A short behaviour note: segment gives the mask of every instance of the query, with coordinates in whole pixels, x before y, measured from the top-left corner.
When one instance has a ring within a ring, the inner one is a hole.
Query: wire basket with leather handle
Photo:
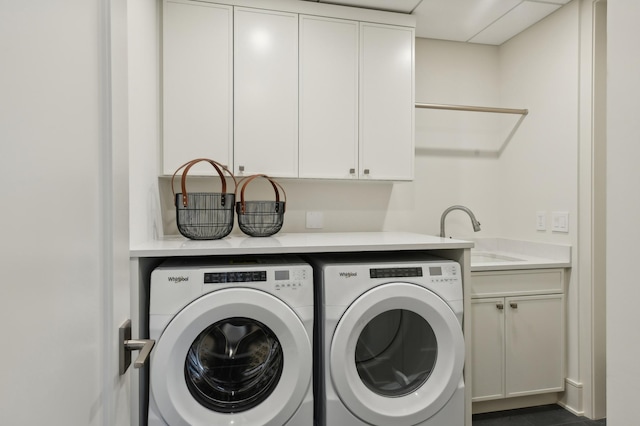
[[[227,192],[227,184],[223,170],[229,174],[234,182],[234,186],[238,186],[236,180],[232,173],[224,166],[216,161],[204,158],[198,158],[181,165],[172,176],[171,185],[174,196],[176,209],[176,221],[179,232],[187,238],[195,240],[211,240],[224,238],[233,230],[234,220],[235,188],[233,192]],[[187,176],[191,167],[200,162],[208,162],[214,168],[221,180],[221,192],[187,192],[186,184]],[[184,167],[184,171],[181,176],[181,193],[175,193],[174,182],[177,173]]]
[[[285,210],[286,200],[286,194],[281,185],[266,175],[260,174],[247,177],[240,181],[236,189],[236,195],[240,190],[240,199],[236,203],[236,211],[238,218],[238,224],[242,232],[249,236],[258,237],[262,237],[274,235],[282,228]],[[259,177],[263,178],[269,181],[275,193],[275,201],[247,201],[245,198],[245,191],[249,183]],[[284,200],[280,201],[281,192]]]

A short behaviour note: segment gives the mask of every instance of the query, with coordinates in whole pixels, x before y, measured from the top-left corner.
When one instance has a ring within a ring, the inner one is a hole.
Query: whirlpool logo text
[[[357,272],[341,272],[340,271],[339,276],[343,278],[348,278],[357,277]]]
[[[185,282],[189,281],[189,277],[181,276],[170,276],[169,278],[168,276],[168,281],[174,283],[178,283]]]

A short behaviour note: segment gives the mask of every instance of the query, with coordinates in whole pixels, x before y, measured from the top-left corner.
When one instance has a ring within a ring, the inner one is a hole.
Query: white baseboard
[[[552,404],[558,403],[561,393],[544,393],[546,394],[541,394],[519,397],[506,398],[493,400],[473,402],[472,407],[472,413],[475,414],[515,409],[529,407]]]
[[[578,416],[584,416],[583,399],[583,384],[567,378],[565,380],[565,391],[560,393],[551,393],[512,398],[498,399],[494,400],[474,402],[472,405],[472,413],[474,414],[520,408],[557,403],[565,409]]]
[[[565,391],[564,393],[558,402],[558,404],[567,410],[578,416],[584,416],[583,397],[583,384],[568,378],[565,378]]]

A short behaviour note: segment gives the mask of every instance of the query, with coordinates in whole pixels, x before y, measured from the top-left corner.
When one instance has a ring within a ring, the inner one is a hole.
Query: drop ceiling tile
[[[469,41],[473,43],[500,45],[561,7],[557,4],[544,3],[531,1],[524,1],[478,34],[470,39]]]
[[[406,13],[411,13],[420,2],[420,0],[320,0],[321,3],[326,3],[372,9],[382,10]]]
[[[522,0],[423,0],[414,12],[417,22],[416,37],[431,38],[458,41],[467,41],[522,2]]]

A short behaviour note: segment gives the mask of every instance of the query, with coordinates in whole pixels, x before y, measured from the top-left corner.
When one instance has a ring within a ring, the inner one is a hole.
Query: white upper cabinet
[[[234,173],[238,176],[259,173],[282,177],[298,177],[298,14],[236,7],[234,21],[234,70],[235,74],[234,89]]]
[[[162,74],[163,88],[163,159],[162,170],[164,174],[173,174],[178,167],[185,162],[198,157],[212,158],[231,167],[233,163],[233,108],[232,27],[233,7],[197,2],[165,1],[163,12],[163,70]],[[211,169],[197,164],[192,171],[202,174],[211,174]]]
[[[414,29],[409,18],[403,15],[299,2],[284,3],[243,0],[229,0],[230,5],[220,5],[206,1],[164,0],[163,19],[163,174],[172,174],[183,162],[200,157],[212,158],[228,166],[236,176],[262,173],[275,177],[337,179],[413,180],[414,143]],[[194,167],[193,174],[212,174],[206,165]],[[274,7],[280,10],[259,9],[254,7]]]
[[[359,26],[358,21],[340,20],[300,15],[300,55],[299,70],[300,80],[299,133],[300,137],[299,144],[300,153],[299,176],[303,178],[335,178],[342,179],[357,178],[358,168],[358,36]]]
[[[361,23],[360,34],[360,174],[366,178],[388,180],[413,180],[414,148],[414,44],[415,35],[413,28]]]

